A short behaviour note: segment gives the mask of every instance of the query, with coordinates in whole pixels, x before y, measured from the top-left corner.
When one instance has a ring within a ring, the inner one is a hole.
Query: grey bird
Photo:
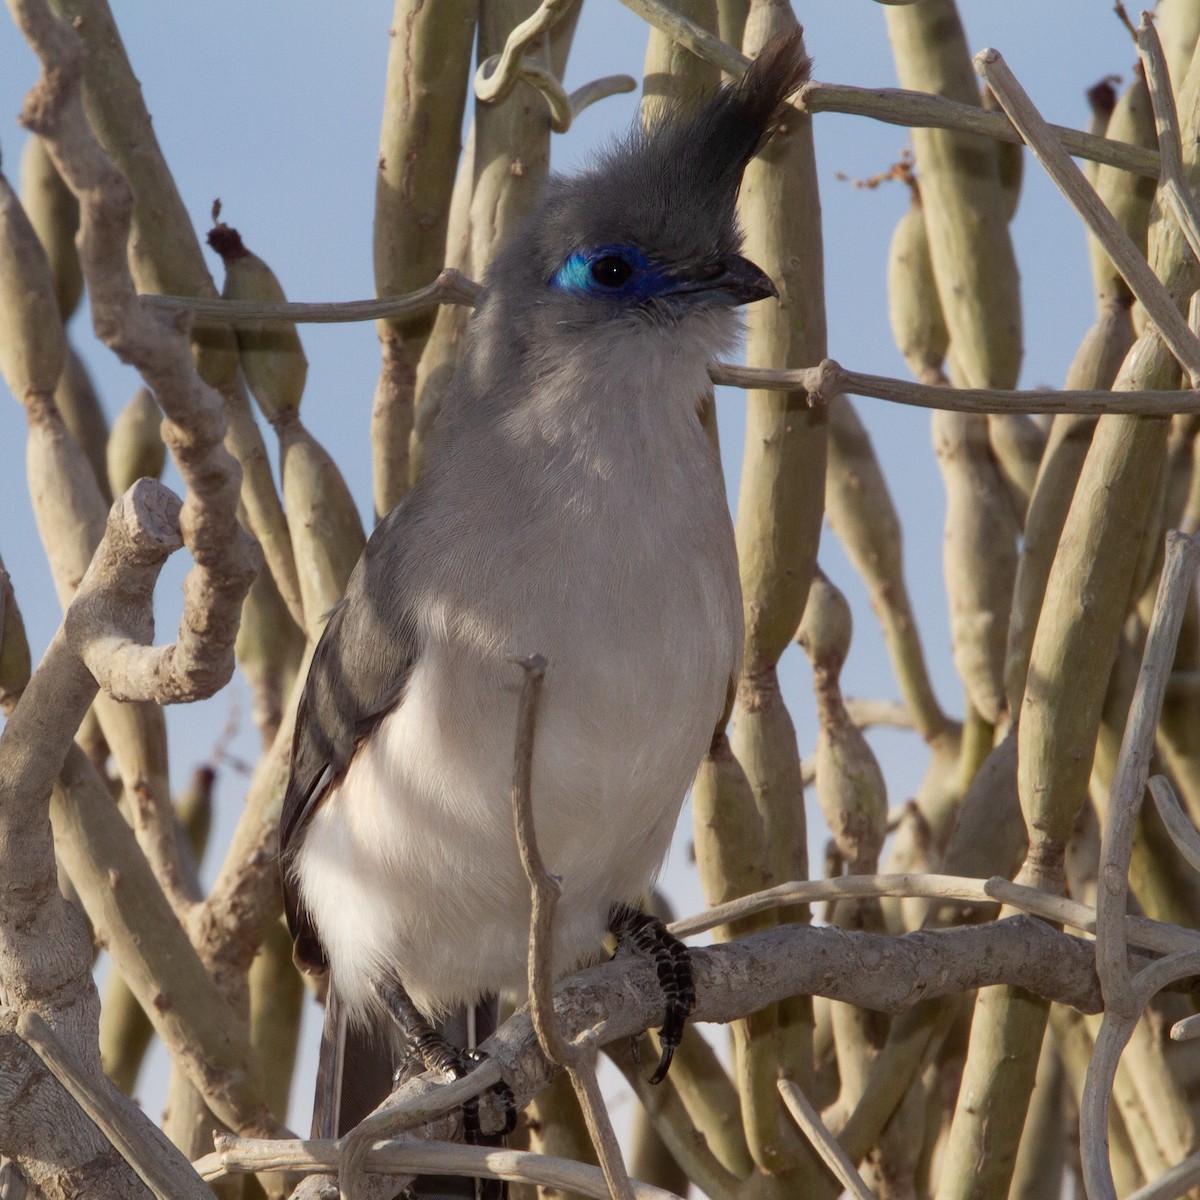
[[[536,732],[532,787],[539,850],[563,885],[552,946],[559,975],[600,954],[606,929],[653,942],[635,907],[661,864],[692,776],[731,707],[744,634],[734,538],[720,467],[699,418],[712,359],[731,350],[739,332],[736,307],[777,294],[766,274],[742,256],[735,202],[743,171],[809,69],[798,34],[773,41],[739,81],[645,131],[635,130],[576,177],[551,179],[533,216],[496,256],[472,319],[467,352],[446,397],[422,480],[377,526],[315,651],[300,706],[280,836],[285,900],[298,963],[331,978],[317,1133],[335,1136],[384,1097],[392,1063],[386,1051],[396,1026],[426,1065],[456,1066],[430,1027],[503,991],[524,995],[530,899],[512,828],[510,789],[521,672],[513,658],[541,653],[548,661]],[[692,1000],[685,963],[665,990],[672,1045]]]

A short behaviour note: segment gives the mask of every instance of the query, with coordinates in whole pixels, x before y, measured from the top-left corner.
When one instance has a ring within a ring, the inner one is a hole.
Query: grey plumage
[[[285,895],[299,962],[331,975],[352,1027],[379,1022],[378,983],[399,984],[430,1017],[523,983],[529,901],[511,830],[508,793],[521,672],[510,656],[543,653],[549,660],[534,757],[534,806],[541,851],[564,885],[556,931],[555,966],[561,972],[598,953],[610,905],[636,902],[663,858],[691,776],[729,704],[740,663],[742,618],[735,549],[720,470],[698,420],[698,406],[709,390],[705,365],[737,336],[733,306],[774,293],[766,276],[740,257],[735,202],[742,171],[808,69],[796,36],[769,45],[740,84],[721,90],[694,111],[632,134],[577,177],[551,180],[535,214],[492,264],[472,322],[469,349],[446,399],[424,477],[376,529],[316,650],[300,708],[281,832]]]

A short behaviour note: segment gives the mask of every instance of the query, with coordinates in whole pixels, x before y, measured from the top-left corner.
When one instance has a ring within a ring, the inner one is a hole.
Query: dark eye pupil
[[[633,272],[631,266],[623,259],[614,255],[609,255],[598,259],[591,264],[590,270],[593,280],[601,286],[609,288],[616,288],[622,285],[629,279]]]

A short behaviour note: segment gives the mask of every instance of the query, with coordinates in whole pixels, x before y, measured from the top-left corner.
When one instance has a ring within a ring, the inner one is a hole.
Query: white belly
[[[342,996],[352,1012],[372,1007],[370,978],[398,977],[421,1010],[432,1014],[492,991],[524,991],[530,907],[529,890],[516,850],[511,811],[511,786],[520,668],[498,656],[482,660],[475,649],[440,644],[423,653],[400,705],[359,750],[342,782],[315,814],[296,863],[302,898],[320,933]],[[604,638],[585,662],[569,646],[513,645],[513,653],[549,652],[550,659],[536,731],[532,794],[539,849],[563,888],[556,919],[555,968],[559,974],[599,952],[611,904],[637,901],[664,858],[687,789],[719,716],[729,669],[727,653],[689,654],[639,666]]]

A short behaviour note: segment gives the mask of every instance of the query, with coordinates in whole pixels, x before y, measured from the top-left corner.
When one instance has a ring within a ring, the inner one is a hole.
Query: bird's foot
[[[379,993],[394,1020],[404,1033],[411,1053],[418,1057],[426,1070],[438,1072],[456,1080],[463,1078],[488,1059],[488,1055],[476,1049],[462,1049],[454,1045],[422,1016],[402,988],[380,987]],[[498,1099],[504,1115],[503,1127],[493,1133],[484,1133],[479,1122],[479,1096],[472,1096],[462,1104],[465,1141],[472,1145],[486,1144],[488,1140],[507,1136],[515,1129],[517,1111],[515,1096],[507,1083],[501,1079],[486,1089]],[[402,1076],[405,1070],[401,1066],[396,1075]]]
[[[467,1143],[472,1145],[489,1144],[489,1139],[508,1136],[515,1129],[517,1112],[515,1097],[509,1085],[502,1079],[488,1087],[488,1091],[497,1098],[504,1115],[504,1126],[490,1135],[482,1131],[479,1120],[479,1096],[470,1097],[463,1105],[464,1137]],[[486,1061],[489,1056],[481,1051],[472,1049],[458,1052],[459,1061],[455,1078],[461,1078]]]
[[[609,930],[622,942],[626,942],[655,965],[664,1001],[664,1021],[659,1033],[661,1058],[650,1082],[657,1085],[668,1073],[675,1050],[681,1042],[686,1022],[696,1004],[693,972],[688,947],[669,932],[659,919],[626,905],[615,905],[609,915]],[[632,1043],[635,1060],[639,1059],[637,1038]]]

